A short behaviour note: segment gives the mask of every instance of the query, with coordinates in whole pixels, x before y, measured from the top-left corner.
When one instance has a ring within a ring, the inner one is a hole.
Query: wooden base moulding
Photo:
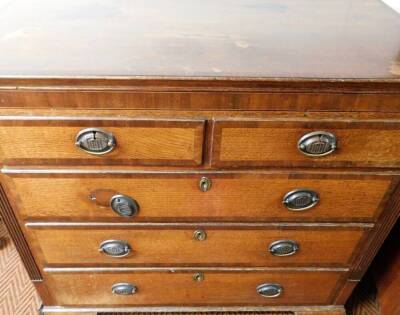
[[[41,311],[41,315],[71,315],[75,314],[96,315],[345,315],[346,313],[344,308],[340,306],[336,307],[332,306],[324,306],[306,307],[298,306],[290,309],[281,307],[273,307],[265,308],[261,307],[249,308],[250,309],[256,309],[255,311],[247,310],[239,310],[244,308],[239,308],[235,311],[231,308],[219,307],[221,308],[212,308],[208,307],[200,308],[191,307],[185,308],[176,307],[148,308],[134,308],[138,311],[132,311],[132,308],[104,310],[96,311],[100,309],[87,309],[81,308],[73,310],[69,308],[62,308],[52,307],[48,308],[44,307]]]

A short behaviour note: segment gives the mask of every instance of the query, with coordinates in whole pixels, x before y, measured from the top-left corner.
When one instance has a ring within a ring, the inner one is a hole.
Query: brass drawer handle
[[[131,247],[127,242],[119,240],[107,240],[103,242],[102,242],[99,247],[99,251],[104,254],[111,257],[119,258],[127,256],[131,251]]]
[[[317,205],[319,201],[319,196],[317,192],[307,189],[297,189],[287,193],[283,198],[283,203],[287,209],[294,211],[301,211],[309,209]]]
[[[110,200],[110,206],[113,210],[115,212],[119,215],[125,217],[129,217],[133,216],[137,214],[139,210],[139,206],[137,202],[133,199],[131,197],[124,195],[118,194],[113,196],[112,196]]]
[[[269,249],[269,251],[272,255],[277,256],[289,256],[294,254],[299,250],[299,246],[295,241],[289,240],[279,240],[270,244]]]
[[[264,283],[266,284],[262,284],[257,287],[257,293],[264,297],[270,298],[274,298],[278,297],[282,294],[283,290],[282,286],[280,284],[276,284]]]
[[[300,138],[298,142],[298,148],[300,152],[307,156],[314,157],[318,157],[327,155],[333,153],[337,147],[337,143],[336,136],[331,133],[323,131],[316,131],[308,133]]]
[[[128,283],[117,283],[112,286],[112,293],[118,295],[132,295],[136,293],[137,293],[137,288],[135,285]]]
[[[116,144],[116,140],[112,133],[110,133],[101,129],[95,128],[88,128],[80,131],[76,136],[75,145],[82,150],[87,153],[97,155],[101,155],[110,152],[115,148]]]

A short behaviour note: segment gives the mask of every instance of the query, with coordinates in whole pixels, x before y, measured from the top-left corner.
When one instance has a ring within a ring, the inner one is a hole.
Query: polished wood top
[[[384,79],[400,78],[400,15],[378,0],[332,0],[326,1],[304,0],[204,0],[200,1],[176,0],[98,1],[0,0],[0,76],[59,76],[63,77],[88,76],[155,76],[254,77]]]

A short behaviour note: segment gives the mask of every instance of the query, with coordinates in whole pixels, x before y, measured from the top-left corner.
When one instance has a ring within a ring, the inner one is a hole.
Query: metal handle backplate
[[[112,286],[112,293],[118,295],[132,295],[136,293],[137,292],[137,288],[135,285],[128,283],[117,283]]]
[[[297,189],[287,193],[283,198],[283,203],[287,209],[294,211],[301,211],[309,209],[317,205],[319,201],[319,197],[318,193],[309,189]]]
[[[257,293],[264,297],[270,298],[274,298],[279,296],[282,294],[283,290],[282,286],[280,284],[276,284],[264,283],[266,284],[262,284],[257,287]]]
[[[277,256],[289,256],[294,254],[299,250],[299,246],[295,241],[289,240],[279,240],[270,244],[269,249],[269,251],[272,255]]]
[[[119,240],[106,240],[100,244],[99,249],[100,252],[105,254],[105,255],[118,258],[128,256],[131,251],[131,247],[127,242]]]
[[[337,143],[336,136],[331,133],[323,131],[317,131],[308,133],[300,138],[298,142],[298,148],[304,155],[312,157],[318,157],[327,155],[333,153],[337,147]]]
[[[139,210],[139,206],[137,202],[129,196],[117,194],[117,195],[112,196],[110,200],[110,206],[113,210],[115,212],[121,216],[125,217],[129,217],[133,216],[137,214]]]
[[[116,145],[116,140],[114,136],[110,133],[101,129],[95,128],[89,128],[82,130],[77,134],[75,142],[76,146],[85,152],[90,154],[99,155],[105,154],[112,151]]]

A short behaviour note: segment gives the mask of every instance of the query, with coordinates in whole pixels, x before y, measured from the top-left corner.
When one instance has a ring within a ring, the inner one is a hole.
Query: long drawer
[[[290,166],[327,167],[396,167],[400,166],[400,121],[385,122],[348,120],[322,121],[307,119],[298,119],[290,121],[280,121],[276,119],[244,120],[221,120],[214,123],[212,162],[216,166]]]
[[[39,260],[44,265],[79,265],[83,266],[102,265],[164,265],[196,266],[205,265],[282,266],[348,266],[351,258],[365,232],[365,228],[357,227],[348,228],[330,227],[289,227],[285,226],[273,227],[241,227],[233,226],[217,227],[209,226],[205,227],[169,226],[161,224],[155,227],[150,227],[146,224],[134,227],[118,228],[107,225],[79,227],[66,224],[62,227],[46,227],[29,224],[28,234],[32,241],[34,252],[41,256]]]
[[[12,118],[3,117],[0,121],[0,136],[2,140],[0,144],[0,159],[6,164],[56,164],[91,165],[95,164],[142,165],[199,165],[202,161],[202,151],[204,132],[204,120],[176,119],[167,120],[149,119],[142,120],[138,119],[75,118],[56,117],[43,119],[39,117],[26,117]]]
[[[283,272],[205,272],[203,281],[194,280],[194,273],[175,272],[171,273],[164,272],[88,273],[49,273],[45,275],[45,280],[56,305],[67,306],[82,305],[112,306],[143,305],[174,305],[178,306],[187,305],[253,305],[294,305],[327,304],[332,303],[332,294],[342,274],[338,272],[302,272],[287,271]],[[132,286],[128,288],[118,290],[118,284],[127,284]],[[278,295],[274,297],[260,295],[258,291],[272,295]],[[133,293],[125,295],[115,294],[120,292]],[[271,283],[275,287],[268,287]]]
[[[14,187],[19,194],[19,211],[23,218],[43,218],[58,219],[146,221],[260,221],[346,221],[350,222],[375,221],[381,211],[394,179],[392,176],[337,174],[288,173],[266,172],[238,173],[173,173],[167,174],[153,173],[141,174],[118,173],[80,174],[62,170],[56,174],[11,174]],[[129,213],[119,211],[118,203],[135,209]],[[123,196],[118,201],[114,196]],[[124,204],[130,200],[135,204]]]

